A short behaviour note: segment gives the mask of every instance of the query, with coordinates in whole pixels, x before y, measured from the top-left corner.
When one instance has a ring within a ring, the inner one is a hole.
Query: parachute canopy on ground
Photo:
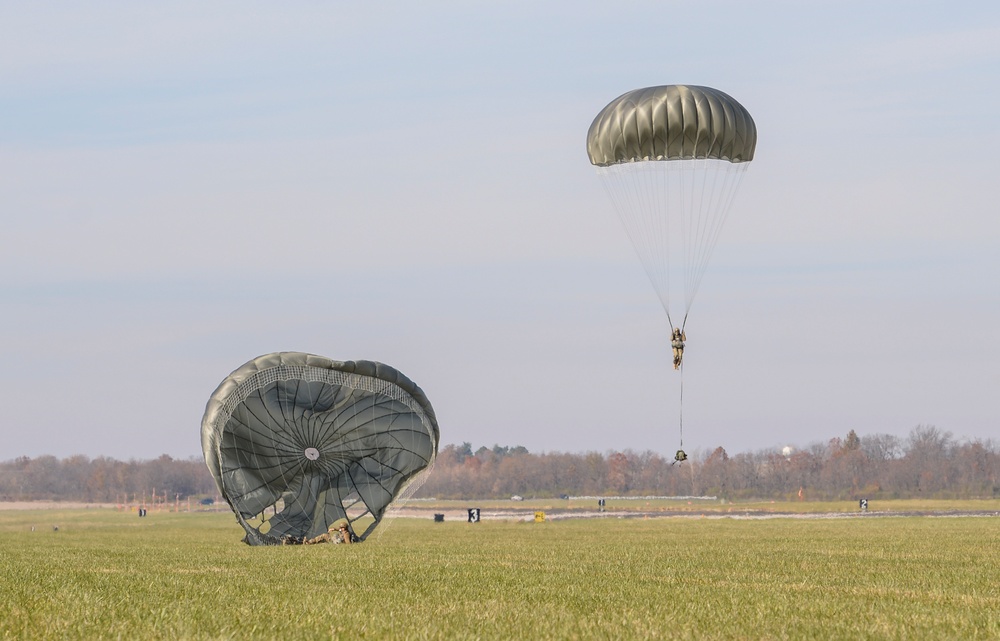
[[[754,156],[757,138],[756,126],[748,111],[728,94],[705,86],[667,85],[628,91],[604,107],[592,122],[587,135],[587,151],[590,162],[595,166],[619,216],[673,326],[672,314],[683,315],[682,328],[744,174]]]
[[[209,398],[202,424],[202,444],[205,460],[222,494],[246,531],[245,542],[255,545],[277,544],[316,537],[339,519],[347,519],[355,530],[366,527],[360,538],[365,539],[381,521],[388,507],[435,461],[440,433],[433,410],[423,391],[394,367],[371,361],[338,361],[305,353],[283,352],[257,357],[231,373]]]

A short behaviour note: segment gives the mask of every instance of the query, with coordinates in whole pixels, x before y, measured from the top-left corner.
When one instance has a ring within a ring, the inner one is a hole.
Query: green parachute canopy
[[[604,107],[592,122],[587,135],[587,151],[590,162],[594,165],[673,327],[673,318],[684,318],[679,324],[682,329],[746,170],[754,156],[757,139],[756,126],[747,109],[726,93],[709,87],[685,85],[666,85],[628,91]]]
[[[365,529],[360,538],[365,539],[381,521],[391,503],[406,492],[435,460],[440,436],[434,412],[422,389],[389,365],[368,361],[338,361],[305,353],[284,352],[264,355],[249,361],[224,379],[208,401],[202,424],[202,445],[206,463],[223,495],[247,533],[244,541],[253,545],[279,544],[317,537],[340,519]]]
[[[700,159],[719,159],[737,163],[752,160],[757,140],[755,123],[746,109],[729,95],[708,87],[680,85],[668,85],[633,90],[622,95],[607,105],[593,121],[587,136],[587,149],[591,163],[597,166],[607,166],[620,163],[655,160]]]

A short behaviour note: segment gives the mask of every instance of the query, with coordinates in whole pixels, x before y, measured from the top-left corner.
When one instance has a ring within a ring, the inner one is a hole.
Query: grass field
[[[133,512],[90,510],[0,511],[0,639],[348,639],[650,639],[1000,639],[1000,517],[906,517],[740,520],[724,518],[572,519],[534,523],[496,520],[476,524],[397,518],[378,537],[359,545],[251,548],[239,542],[242,532],[230,513],[155,513],[141,520]]]

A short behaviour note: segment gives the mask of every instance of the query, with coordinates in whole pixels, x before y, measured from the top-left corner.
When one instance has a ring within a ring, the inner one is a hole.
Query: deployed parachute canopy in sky
[[[246,532],[245,543],[256,545],[303,542],[325,533],[332,524],[346,518],[355,532],[365,528],[359,539],[364,540],[382,520],[389,505],[409,488],[415,489],[414,481],[431,466],[437,454],[439,433],[434,411],[422,390],[394,367],[371,361],[340,361],[304,353],[283,352],[257,357],[231,373],[209,398],[202,424],[202,443],[205,460],[222,494]]]
[[[705,86],[667,85],[629,91],[608,104],[595,118],[587,135],[587,150],[591,164],[596,166],[622,223],[658,295],[672,328],[676,318],[681,331],[749,161],[753,159],[757,136],[754,121],[743,106],[727,94]]]

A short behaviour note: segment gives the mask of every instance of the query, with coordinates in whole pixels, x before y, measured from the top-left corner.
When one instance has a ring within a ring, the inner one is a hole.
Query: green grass
[[[328,638],[636,639],[659,638],[704,639],[999,639],[1000,631],[1000,519],[995,517],[732,520],[705,518],[655,519],[574,519],[540,523],[488,521],[477,524],[396,518],[381,536],[360,545],[251,548],[239,543],[242,533],[231,514],[152,513],[143,520],[130,513],[94,510],[0,512],[0,639],[305,639]]]

